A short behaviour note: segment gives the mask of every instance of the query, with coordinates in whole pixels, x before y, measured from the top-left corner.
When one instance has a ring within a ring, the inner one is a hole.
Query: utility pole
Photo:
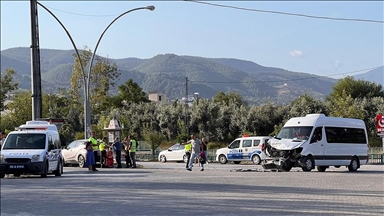
[[[185,103],[185,124],[187,132],[187,135],[189,135],[189,131],[188,118],[188,105],[189,107],[188,102],[189,102],[188,93],[188,77],[186,77],[186,88]]]
[[[37,119],[42,118],[42,103],[41,82],[40,59],[39,38],[38,17],[38,13],[37,0],[30,0],[31,27],[31,47],[30,45],[31,51],[31,79],[32,101],[32,121]]]

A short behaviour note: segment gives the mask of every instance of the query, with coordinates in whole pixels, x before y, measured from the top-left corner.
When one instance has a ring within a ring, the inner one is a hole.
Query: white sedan
[[[168,161],[187,162],[187,157],[185,153],[185,146],[180,144],[181,143],[176,143],[178,144],[175,144],[166,150],[162,151],[159,153],[158,160],[163,163],[164,163]]]
[[[85,148],[85,145],[88,140],[84,139],[82,140],[76,140],[70,143],[66,148],[62,150],[62,153],[64,158],[65,164],[78,164],[81,168],[85,166],[86,156],[87,152]]]

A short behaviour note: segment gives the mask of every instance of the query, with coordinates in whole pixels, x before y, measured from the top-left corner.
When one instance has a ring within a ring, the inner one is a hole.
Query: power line
[[[54,8],[46,6],[44,6],[50,9],[65,13],[70,14],[81,16],[96,17],[108,17],[113,16],[117,16],[120,14],[108,15],[99,15],[83,14],[70,12]]]
[[[197,80],[193,81],[190,80],[189,82],[194,83],[272,83],[279,82],[296,81],[312,79],[326,78],[330,77],[335,76],[350,74],[364,71],[376,69],[384,66],[384,65],[381,66],[364,69],[353,71],[336,74],[320,76],[314,75],[306,77],[293,79],[278,80],[262,81],[258,80],[250,81],[222,81],[224,82],[216,81],[201,81]]]
[[[351,18],[342,18],[323,16],[318,16],[302,14],[295,13],[281,12],[279,11],[263,10],[246,8],[233,6],[217,4],[213,3],[204,2],[192,0],[183,0],[185,1],[203,4],[220,7],[230,8],[240,10],[251,11],[256,12],[271,13],[284,15],[297,16],[309,18],[320,19],[336,20],[341,21],[346,21],[365,22],[380,23],[384,23],[384,21],[380,20],[361,19]]]

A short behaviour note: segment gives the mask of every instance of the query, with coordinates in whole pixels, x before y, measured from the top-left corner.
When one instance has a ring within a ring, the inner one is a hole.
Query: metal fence
[[[369,149],[368,160],[368,164],[384,164],[384,158],[383,149],[380,147],[374,147]],[[136,153],[136,159],[140,161],[151,161],[158,160],[158,157],[160,150],[156,150],[153,155],[151,150],[141,150]],[[216,160],[216,150],[212,149],[207,150],[208,157],[208,161],[211,162],[215,162]]]

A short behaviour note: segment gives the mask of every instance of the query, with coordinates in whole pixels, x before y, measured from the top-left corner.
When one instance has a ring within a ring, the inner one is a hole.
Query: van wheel
[[[5,178],[5,174],[0,174],[0,178]]]
[[[48,173],[48,164],[46,161],[44,169],[44,173],[42,174],[41,175],[42,178],[46,178]]]
[[[304,172],[308,172],[311,171],[314,165],[314,161],[313,161],[312,157],[308,156],[310,157],[306,156],[308,157],[304,157],[303,161],[303,165],[302,169]]]
[[[359,167],[359,162],[357,158],[355,157],[353,157],[351,161],[349,167],[348,165],[348,170],[352,172],[358,171],[357,170]]]
[[[242,162],[240,161],[233,161],[234,164],[240,164]]]
[[[226,164],[227,162],[227,160],[225,156],[224,155],[220,155],[219,158],[219,162],[222,164]]]
[[[54,172],[55,176],[61,176],[63,172],[63,167],[61,162],[58,162],[58,167],[56,171]]]
[[[286,160],[288,161],[286,161],[279,166],[278,169],[280,171],[288,172],[292,169],[293,165],[290,161]]]
[[[326,172],[324,171],[328,168],[325,166],[317,166],[317,170],[320,172]]]
[[[254,155],[252,158],[252,162],[256,165],[259,165],[261,162],[261,160],[259,156],[258,155]]]
[[[80,168],[84,168],[85,166],[85,160],[84,156],[80,155],[79,155],[78,159],[78,163]]]

